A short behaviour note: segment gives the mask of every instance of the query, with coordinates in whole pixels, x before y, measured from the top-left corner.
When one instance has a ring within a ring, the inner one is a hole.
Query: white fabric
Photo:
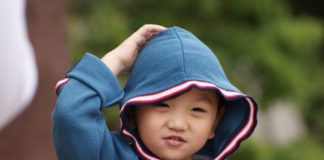
[[[0,77],[0,130],[6,126],[10,122],[20,113],[25,109],[32,99],[35,93],[37,86],[37,69],[32,47],[28,37],[26,22],[25,5],[25,0],[0,0]]]

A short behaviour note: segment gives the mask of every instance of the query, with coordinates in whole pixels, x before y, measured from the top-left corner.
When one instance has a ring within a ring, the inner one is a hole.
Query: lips
[[[173,147],[178,147],[182,146],[185,142],[186,144],[186,140],[183,138],[184,137],[173,135],[165,137],[163,139],[166,143],[168,146]]]

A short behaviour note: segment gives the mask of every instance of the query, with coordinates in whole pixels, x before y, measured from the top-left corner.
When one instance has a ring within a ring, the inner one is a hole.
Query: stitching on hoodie
[[[182,40],[179,35],[177,31],[175,30],[178,28],[174,28],[173,30],[177,36],[180,42],[182,53],[183,63],[183,67],[184,77],[187,75],[186,72],[185,55],[184,52],[184,48]]]

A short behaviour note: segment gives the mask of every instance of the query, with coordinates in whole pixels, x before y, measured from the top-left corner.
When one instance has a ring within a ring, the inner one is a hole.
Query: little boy
[[[104,56],[101,60],[90,54],[86,54],[73,68],[66,76],[67,78],[59,82],[56,88],[58,97],[53,116],[53,131],[54,141],[58,158],[64,160],[127,160],[144,159],[155,160],[159,159],[172,160],[188,160],[192,159],[201,160],[213,159],[220,160],[224,159],[237,149],[241,141],[248,137],[253,131],[256,125],[256,104],[252,98],[243,94],[228,81],[217,59],[211,50],[191,33],[179,27],[165,28],[158,25],[144,25],[115,49]],[[111,106],[115,104],[120,104],[120,115],[121,129],[120,133],[110,132],[105,123],[101,108]],[[122,70],[130,71],[129,77],[124,89],[121,89],[116,77]]]

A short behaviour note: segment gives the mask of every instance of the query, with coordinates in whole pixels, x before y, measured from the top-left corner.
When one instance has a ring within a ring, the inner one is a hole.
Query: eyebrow
[[[222,98],[219,94],[219,93],[216,92],[216,96],[213,97],[216,99],[215,103],[218,111],[219,110],[220,110],[221,107],[222,109],[223,103],[224,103]],[[210,104],[212,104],[212,100],[207,96],[204,94],[199,94],[197,98],[194,100],[202,101],[206,101]]]
[[[213,102],[209,97],[203,94],[199,94],[197,98],[196,98],[193,100],[200,101],[206,101],[210,104],[214,103]]]

